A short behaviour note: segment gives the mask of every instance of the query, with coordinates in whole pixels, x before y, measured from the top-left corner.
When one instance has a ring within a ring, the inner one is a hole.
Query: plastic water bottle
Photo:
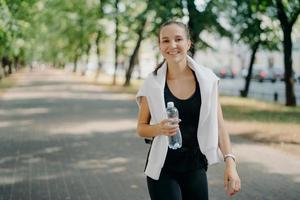
[[[182,147],[182,138],[180,130],[181,129],[177,129],[177,131],[175,135],[171,136],[169,136],[169,148],[174,149],[174,150]],[[177,108],[175,107],[173,102],[168,102],[167,105],[167,109],[166,107],[167,114],[169,119],[178,120],[179,116],[179,114]],[[174,122],[171,124],[175,124],[178,122]]]

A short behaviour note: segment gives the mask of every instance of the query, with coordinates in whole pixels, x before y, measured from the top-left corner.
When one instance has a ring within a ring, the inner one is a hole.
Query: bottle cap
[[[168,108],[170,108],[174,107],[174,102],[168,102],[167,105]]]

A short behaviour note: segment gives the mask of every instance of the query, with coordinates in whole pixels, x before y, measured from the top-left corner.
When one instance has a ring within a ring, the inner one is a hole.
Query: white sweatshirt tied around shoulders
[[[219,162],[220,160],[218,152],[218,121],[217,117],[218,89],[218,84],[219,78],[213,73],[211,69],[202,66],[198,64],[188,55],[187,60],[188,65],[195,73],[200,86],[201,96],[201,104],[199,121],[197,133],[197,137],[201,152],[206,156],[209,165]],[[164,96],[164,89],[166,78],[167,66],[166,62],[158,71],[156,76],[152,73],[148,75],[136,96],[137,103],[140,107],[140,97],[145,96],[147,99],[151,117],[150,124],[156,124],[167,118]],[[152,179],[158,180],[167,155],[168,145],[168,137],[164,135],[159,135],[153,139],[145,171],[145,174]]]

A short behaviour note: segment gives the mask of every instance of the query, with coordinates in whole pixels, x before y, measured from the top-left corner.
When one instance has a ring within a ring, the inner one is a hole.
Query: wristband
[[[229,154],[225,154],[224,157],[224,163],[228,157],[231,157],[234,161],[235,163],[236,159],[236,158],[234,154],[228,153]]]

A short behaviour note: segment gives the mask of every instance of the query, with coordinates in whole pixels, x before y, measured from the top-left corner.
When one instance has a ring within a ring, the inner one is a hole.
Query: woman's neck
[[[167,63],[168,69],[167,74],[167,78],[170,80],[174,79],[178,79],[178,78],[183,76],[184,74],[189,73],[189,66],[188,68],[187,63],[185,59],[184,61],[183,61],[179,63]]]

